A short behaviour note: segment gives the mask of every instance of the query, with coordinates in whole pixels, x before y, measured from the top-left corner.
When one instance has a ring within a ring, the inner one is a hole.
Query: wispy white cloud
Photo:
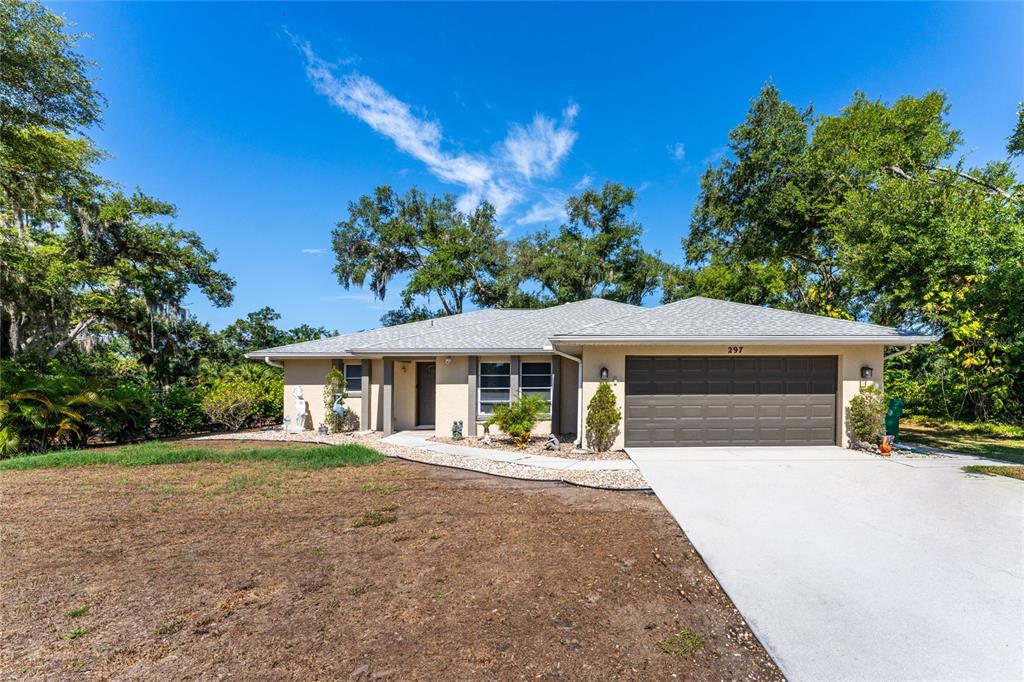
[[[593,181],[592,177],[589,175],[584,175],[574,186],[574,190],[579,191],[585,189],[591,185]]]
[[[676,142],[669,145],[668,148],[669,155],[675,160],[680,161],[685,158],[685,145],[681,142]]]
[[[513,124],[509,133],[503,143],[503,155],[512,165],[518,174],[528,181],[535,177],[550,178],[555,172],[559,164],[572,148],[579,134],[571,128],[579,110],[578,105],[570,104],[562,113],[562,120],[560,124],[542,114],[536,114],[529,126]]]
[[[327,253],[328,249],[324,248],[304,248],[300,251],[304,254],[313,254],[318,255]]]
[[[338,66],[321,59],[309,44],[293,39],[306,60],[306,73],[316,90],[340,109],[364,122],[374,130],[392,141],[399,150],[422,162],[433,175],[444,182],[462,187],[464,191],[457,204],[462,211],[472,210],[484,199],[494,205],[499,217],[528,199],[532,191],[530,184],[533,179],[550,179],[571,150],[578,136],[573,126],[580,108],[572,103],[563,110],[560,122],[538,113],[529,125],[512,124],[507,136],[492,154],[475,154],[455,149],[447,142],[440,122],[416,111],[368,76],[355,72],[337,74]]]
[[[564,220],[566,216],[564,207],[565,203],[565,197],[560,194],[551,194],[544,197],[542,201],[534,203],[526,213],[516,220],[516,225],[522,225],[560,221]]]

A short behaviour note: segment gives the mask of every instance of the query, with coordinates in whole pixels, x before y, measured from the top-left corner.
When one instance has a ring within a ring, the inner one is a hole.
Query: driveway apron
[[[630,455],[786,675],[795,680],[1017,680],[1024,679],[1024,482],[1002,477],[967,475],[959,468],[974,461],[967,458],[887,460],[835,447],[743,448],[628,448]]]

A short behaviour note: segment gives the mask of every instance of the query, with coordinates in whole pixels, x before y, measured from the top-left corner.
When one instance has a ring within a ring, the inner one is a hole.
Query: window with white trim
[[[507,362],[479,362],[478,414],[489,415],[493,413],[494,406],[500,404],[508,405],[511,401],[511,364]]]
[[[549,404],[549,412],[552,399],[553,379],[551,362],[522,362],[520,368],[520,394],[525,395],[536,395],[544,399]]]
[[[346,364],[344,368],[344,373],[346,384],[346,392],[350,394],[362,392],[362,364]]]

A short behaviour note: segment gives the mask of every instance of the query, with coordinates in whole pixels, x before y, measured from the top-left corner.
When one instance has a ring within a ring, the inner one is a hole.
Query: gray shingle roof
[[[272,356],[285,354],[334,355],[342,356],[349,353],[351,348],[398,339],[407,336],[418,334],[433,328],[450,328],[477,324],[486,320],[492,320],[522,312],[521,310],[502,310],[489,309],[469,312],[458,315],[373,329],[310,341],[248,352],[247,356],[254,357]]]
[[[647,308],[620,317],[579,328],[567,334],[552,334],[554,340],[565,339],[582,340],[619,337],[641,340],[645,338],[717,339],[730,338],[762,338],[777,337],[782,341],[794,338],[861,338],[902,340],[908,338],[931,340],[932,337],[915,337],[890,327],[713,299],[697,296],[654,308]]]
[[[364,331],[323,339],[256,351],[246,354],[249,358],[321,356],[378,355],[424,352],[449,353],[477,351],[510,352],[547,351],[553,343],[622,342],[651,340],[672,341],[725,341],[732,340],[793,342],[822,340],[921,343],[933,341],[935,337],[913,336],[888,327],[699,297],[693,297],[655,308],[646,308],[596,298],[542,309],[481,310],[453,316]]]
[[[463,351],[472,350],[542,350],[550,348],[549,338],[553,335],[565,333],[632,312],[645,310],[638,306],[593,298],[588,300],[570,303],[544,309],[509,311],[507,315],[477,321],[467,325],[452,325],[425,330],[416,334],[397,339],[382,339],[370,344],[353,346],[357,351],[368,352],[419,350]]]

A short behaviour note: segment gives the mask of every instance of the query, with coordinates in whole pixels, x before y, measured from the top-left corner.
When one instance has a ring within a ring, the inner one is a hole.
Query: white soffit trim
[[[798,345],[862,345],[866,344],[896,346],[931,343],[940,340],[939,336],[904,336],[900,337],[884,336],[704,336],[583,336],[564,335],[549,338],[552,344],[569,343],[583,345],[661,344],[700,345],[715,344]]]

